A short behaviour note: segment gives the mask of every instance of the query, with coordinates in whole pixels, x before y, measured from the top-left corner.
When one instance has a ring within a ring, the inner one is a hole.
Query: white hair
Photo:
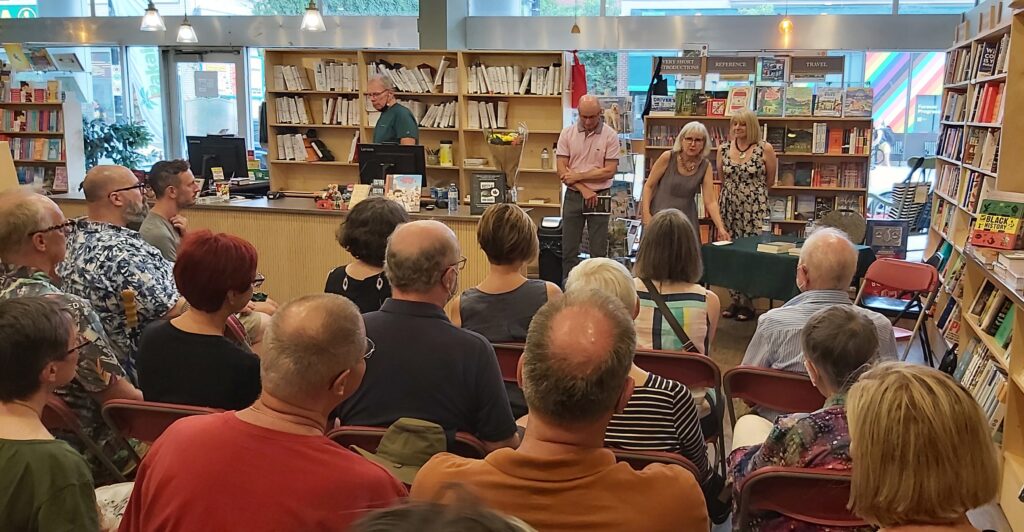
[[[569,272],[566,282],[566,293],[574,290],[591,289],[598,290],[616,298],[622,303],[630,314],[634,313],[638,299],[632,276],[628,269],[620,263],[608,258],[592,258],[583,261]]]
[[[838,229],[830,227],[819,227],[806,239],[802,247],[799,263],[805,265],[817,289],[827,289],[846,290],[850,285],[857,268],[858,256],[856,249],[845,233]]]
[[[367,86],[372,82],[377,81],[385,90],[394,91],[396,88],[396,86],[392,79],[384,75],[376,74],[369,77],[367,81]]]
[[[683,126],[676,138],[671,151],[674,153],[680,153],[683,148],[683,138],[689,134],[696,133],[705,139],[703,149],[699,156],[700,159],[704,159],[710,154],[711,148],[711,143],[708,131],[702,123],[697,121],[691,121]]]

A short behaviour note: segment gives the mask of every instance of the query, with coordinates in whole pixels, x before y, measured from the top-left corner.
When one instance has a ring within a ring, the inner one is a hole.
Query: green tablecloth
[[[799,257],[787,254],[772,254],[756,251],[757,244],[765,240],[802,242],[802,239],[782,236],[763,237],[759,236],[737,238],[732,244],[720,246],[705,244],[702,249],[704,269],[704,283],[736,290],[754,297],[761,297],[782,301],[786,301],[798,294],[799,290],[796,285],[796,268]],[[875,255],[872,249],[866,246],[856,246],[858,253],[858,264],[856,278],[860,278],[875,259]]]

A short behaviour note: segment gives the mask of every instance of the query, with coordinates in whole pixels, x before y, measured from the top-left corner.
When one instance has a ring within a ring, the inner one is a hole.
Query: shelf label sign
[[[707,73],[718,73],[721,80],[732,79],[746,80],[750,75],[755,73],[756,65],[756,58],[752,57],[717,56],[709,56],[707,59]]]
[[[662,57],[662,74],[667,75],[678,75],[698,77],[701,75],[702,67],[704,58],[700,57]]]
[[[824,80],[826,75],[833,74],[843,75],[844,71],[844,57],[840,56],[813,56],[809,57],[792,57],[790,67],[792,79],[809,80]]]

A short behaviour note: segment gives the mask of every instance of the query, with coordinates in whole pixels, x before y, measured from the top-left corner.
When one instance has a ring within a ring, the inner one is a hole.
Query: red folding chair
[[[497,343],[492,345],[496,354],[502,377],[505,382],[517,383],[517,374],[518,362],[522,355],[525,348],[525,344],[507,343]]]
[[[47,429],[53,431],[61,431],[73,433],[83,444],[89,453],[95,456],[106,469],[110,471],[114,479],[120,482],[125,482],[126,478],[122,472],[105,454],[97,442],[86,433],[79,419],[75,413],[65,401],[59,397],[51,394],[42,412],[42,422]],[[127,448],[131,448],[127,442],[118,442]]]
[[[722,391],[722,379],[720,369],[710,357],[701,354],[637,348],[633,361],[637,366],[653,374],[680,382],[690,388],[707,388],[715,390],[717,401],[726,401]],[[714,434],[705,434],[706,442],[713,443],[722,474],[725,475],[725,455],[723,431],[723,416],[719,415],[715,422],[719,430]]]
[[[936,268],[931,264],[884,258],[872,263],[865,274],[856,299],[855,304],[880,313],[890,318],[894,326],[901,319],[906,318],[915,320],[914,329],[907,335],[905,330],[897,327],[901,335],[910,339],[899,360],[905,360],[914,342],[915,336],[920,338],[925,356],[930,365],[934,365],[933,356],[926,330],[923,326],[924,319],[934,302],[937,294],[939,277]],[[866,287],[874,285],[884,287],[889,294],[875,295],[866,293]]]
[[[740,365],[731,369],[724,374],[723,383],[726,399],[731,420],[734,425],[737,421],[732,400],[738,399],[782,413],[813,412],[824,406],[825,398],[813,384],[808,376],[797,373],[753,366],[744,366]]]
[[[104,403],[101,412],[103,419],[120,434],[127,438],[132,438],[147,443],[152,443],[174,422],[185,417],[222,412],[222,410],[188,405],[121,399],[114,399]],[[136,453],[135,458],[141,460]]]
[[[734,517],[738,530],[749,530],[751,515],[756,512],[776,512],[793,519],[825,527],[857,527],[868,526],[867,522],[853,514],[847,507],[850,495],[850,472],[808,468],[766,467],[755,471],[745,479],[739,489],[737,513]]]
[[[674,453],[659,451],[632,451],[616,449],[612,449],[615,455],[617,462],[624,462],[629,464],[634,470],[639,471],[651,464],[667,464],[680,466],[692,473],[699,483],[701,478],[700,474],[696,466],[689,460],[681,455]]]
[[[326,437],[346,448],[357,446],[370,452],[375,452],[387,428],[383,427],[378,427],[349,425],[336,428],[330,431]],[[448,452],[465,458],[481,459],[486,456],[487,452],[482,442],[470,433],[464,432],[457,432],[453,443]]]

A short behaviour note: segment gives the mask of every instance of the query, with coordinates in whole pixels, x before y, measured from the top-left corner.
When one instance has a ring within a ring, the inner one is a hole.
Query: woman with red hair
[[[230,318],[248,305],[254,290],[265,280],[257,271],[257,252],[252,244],[236,236],[204,230],[187,233],[179,249],[173,272],[178,289],[191,307],[183,314],[169,321],[158,321],[146,328],[141,337],[137,366],[140,387],[149,401],[164,402],[236,410],[248,407],[260,394],[259,359],[248,348],[225,337],[225,330]]]

